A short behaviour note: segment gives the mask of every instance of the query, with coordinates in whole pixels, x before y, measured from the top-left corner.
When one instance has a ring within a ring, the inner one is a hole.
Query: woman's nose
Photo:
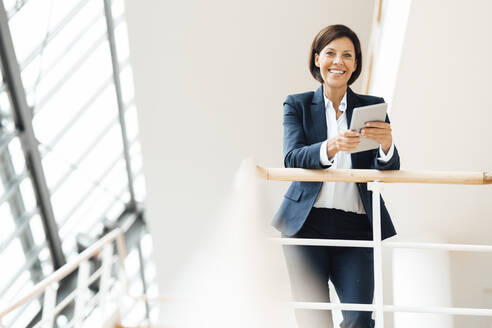
[[[340,55],[336,55],[334,59],[334,63],[341,63],[342,59]]]

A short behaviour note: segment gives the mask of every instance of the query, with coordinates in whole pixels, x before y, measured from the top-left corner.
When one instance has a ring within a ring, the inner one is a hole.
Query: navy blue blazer
[[[287,96],[284,104],[284,133],[283,140],[284,162],[285,167],[290,168],[322,169],[327,167],[320,164],[320,146],[327,138],[327,129],[324,99],[322,85],[315,92],[309,92]],[[272,224],[286,236],[293,236],[301,229],[321,189],[322,182],[306,182],[294,181],[290,186],[279,209],[275,215]],[[397,170],[401,167],[398,152],[395,146],[394,154],[388,162],[383,164],[378,161],[378,149],[351,154],[352,168],[359,169]],[[348,87],[347,92],[347,105],[346,112],[348,128],[350,124],[354,108],[384,102],[384,98],[356,94]],[[392,221],[381,197],[381,231],[383,240],[396,234]],[[356,183],[363,206],[372,225],[372,192],[367,189],[367,183]],[[388,116],[385,121],[389,122]]]

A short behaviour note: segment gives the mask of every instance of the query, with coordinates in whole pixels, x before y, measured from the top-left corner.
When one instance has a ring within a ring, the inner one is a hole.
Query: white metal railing
[[[375,311],[375,328],[384,328],[384,312],[441,313],[459,315],[492,316],[492,309],[444,307],[384,305],[383,298],[382,257],[382,248],[412,248],[450,250],[477,252],[492,252],[492,246],[486,245],[466,245],[427,243],[391,242],[381,240],[381,228],[380,195],[384,183],[411,183],[479,185],[492,184],[492,172],[453,172],[431,171],[388,171],[349,169],[317,170],[294,168],[264,168],[257,165],[256,173],[259,178],[267,180],[288,181],[302,181],[321,182],[332,181],[355,182],[368,182],[368,189],[372,191],[373,213],[373,241],[351,240],[335,240],[323,239],[271,238],[284,245],[331,246],[358,247],[370,247],[374,249],[374,304],[323,303],[311,302],[293,302],[294,308],[328,310],[336,309],[341,310]]]
[[[99,291],[97,299],[97,305],[102,315],[107,314],[105,310],[110,300],[110,293],[116,285],[112,279],[112,270],[115,260],[113,255],[114,251],[113,243],[116,242],[118,268],[117,273],[117,280],[122,283],[123,291],[127,292],[128,284],[124,264],[126,253],[126,247],[122,230],[117,228],[106,235],[77,256],[74,260],[66,264],[36,285],[24,295],[4,309],[0,309],[0,327],[5,327],[2,323],[4,318],[9,314],[38,296],[44,292],[41,320],[33,327],[55,328],[55,319],[65,307],[75,300],[74,317],[65,327],[82,327],[89,303],[89,286],[99,278]],[[56,305],[58,283],[70,274],[78,268],[77,286],[73,292],[66,296]],[[101,255],[101,267],[90,275],[90,258]]]

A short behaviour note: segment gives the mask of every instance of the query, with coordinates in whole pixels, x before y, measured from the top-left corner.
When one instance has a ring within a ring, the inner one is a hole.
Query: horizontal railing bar
[[[492,310],[490,309],[471,308],[449,307],[423,306],[414,306],[392,305],[384,305],[383,308],[384,312],[397,312],[420,313],[453,314],[451,315],[480,316],[492,316]],[[374,304],[337,303],[311,302],[291,302],[292,306],[297,309],[329,310],[341,310],[364,311],[375,311],[376,307]]]
[[[427,243],[405,242],[398,242],[382,241],[382,248],[401,248],[424,249],[444,250],[453,251],[485,252],[492,252],[492,246],[488,245],[477,245],[437,243]],[[372,241],[356,240],[320,239],[298,238],[286,238],[272,237],[270,239],[283,245],[315,246],[351,247],[364,247],[369,248],[374,247],[375,243]]]
[[[377,307],[373,304],[367,304],[345,303],[339,303],[317,302],[291,302],[293,308],[298,309],[302,309],[325,310],[342,310],[365,311],[375,311]]]
[[[63,300],[56,306],[53,312],[53,316],[59,315],[61,311],[73,301],[77,295],[78,289],[74,289],[69,295],[65,296]],[[101,275],[102,271],[102,267],[99,267],[89,278],[87,284],[89,286],[95,282]],[[32,328],[36,328],[43,325],[45,321],[41,320]],[[96,293],[98,294],[92,295],[91,299],[93,299],[99,297],[100,293],[100,292]],[[117,261],[117,257],[113,257],[112,260],[112,265],[116,263]],[[114,282],[111,286],[109,287],[114,287]]]
[[[421,313],[434,313],[458,315],[471,316],[492,316],[492,310],[490,309],[471,308],[449,307],[440,307],[418,306],[411,306],[391,305],[387,305],[383,307],[385,312],[398,312]]]
[[[383,247],[392,248],[401,248],[424,249],[444,250],[453,251],[458,251],[481,252],[492,252],[492,246],[488,245],[476,245],[456,244],[434,243],[425,243],[403,242],[395,242],[383,241],[382,244]]]
[[[281,243],[283,245],[289,245],[312,246],[322,246],[355,247],[360,247],[371,248],[376,244],[372,241],[356,240],[349,240],[327,239],[320,239],[298,238],[271,238],[271,240]]]
[[[63,266],[34,286],[32,290],[22,297],[4,309],[0,311],[0,319],[4,317],[13,310],[41,293],[51,284],[60,281],[76,269],[82,262],[87,260],[99,252],[107,243],[115,241],[115,240],[121,244],[123,238],[121,229],[116,228],[96,242],[77,256],[77,258]],[[124,265],[124,259],[126,256],[124,248],[118,248],[120,261]]]
[[[295,168],[264,168],[258,165],[256,169],[257,176],[265,180],[288,181],[298,181],[321,182],[331,181],[346,182],[367,182],[376,181],[388,183],[411,183],[434,184],[450,184],[477,185],[492,184],[492,172],[470,172],[424,171],[394,170],[383,171],[363,169],[331,169],[319,170]]]

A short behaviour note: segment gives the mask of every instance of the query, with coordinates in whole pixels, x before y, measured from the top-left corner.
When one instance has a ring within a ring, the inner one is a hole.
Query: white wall
[[[393,96],[392,119],[394,134],[401,156],[402,169],[485,171],[492,169],[491,139],[492,101],[490,93],[492,70],[492,46],[490,13],[492,9],[492,2],[486,0],[464,1],[413,0],[411,6],[399,70]],[[490,230],[492,187],[480,186],[395,185],[386,187],[385,194],[401,240],[430,241],[440,240],[459,243],[492,243]],[[492,307],[491,297],[482,290],[491,287],[492,257],[486,254],[478,260],[477,255],[466,253],[450,253],[450,268],[453,306]],[[455,317],[453,327],[490,327],[492,322],[489,318]],[[435,272],[433,267],[415,266],[415,273],[425,270]],[[429,282],[422,279],[422,284]]]
[[[165,293],[177,292],[177,281],[183,276],[186,265],[197,253],[203,240],[217,229],[217,216],[231,187],[233,176],[243,158],[251,155],[262,165],[269,167],[282,167],[282,102],[288,94],[316,89],[318,85],[308,72],[307,59],[310,44],[315,34],[327,24],[344,23],[352,27],[359,35],[365,48],[369,36],[374,2],[365,0],[335,1],[316,0],[307,2],[290,0],[262,1],[217,0],[205,1],[191,0],[187,1],[126,1],[131,57],[133,67],[147,190],[147,216],[153,237],[160,292]],[[282,191],[287,185],[273,182],[267,186],[269,206],[264,224],[269,222],[282,197]],[[353,86],[357,92],[360,88],[360,83]]]

